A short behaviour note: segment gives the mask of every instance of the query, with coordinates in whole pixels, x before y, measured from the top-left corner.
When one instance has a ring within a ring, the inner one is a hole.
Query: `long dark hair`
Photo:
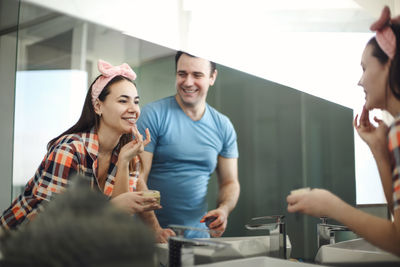
[[[391,27],[395,35],[396,39],[396,49],[394,58],[392,60],[389,71],[389,86],[391,91],[396,98],[400,101],[400,42],[400,24],[392,24]],[[383,65],[388,62],[389,58],[381,48],[377,42],[377,41],[375,36],[368,41],[367,45],[371,45],[373,49],[372,55],[377,58],[379,62]]]
[[[92,86],[101,75],[99,75],[93,82],[90,86],[86,96],[81,115],[78,121],[70,128],[58,136],[49,141],[47,148],[49,150],[61,136],[74,133],[85,132],[89,132],[94,126],[96,130],[98,130],[100,119],[100,117],[95,111],[91,100]],[[135,85],[133,81],[123,76],[118,75],[108,82],[102,91],[98,98],[102,103],[110,93],[110,86],[120,81],[125,80],[129,81]],[[122,146],[132,140],[132,135],[128,134],[124,134],[120,139],[119,145]]]

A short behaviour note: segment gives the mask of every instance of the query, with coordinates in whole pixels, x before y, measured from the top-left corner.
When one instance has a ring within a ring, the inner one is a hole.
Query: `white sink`
[[[205,239],[206,240],[222,242],[230,245],[221,249],[216,249],[204,247],[205,246],[194,247],[193,251],[196,260],[196,264],[216,262],[237,259],[241,259],[250,257],[267,256],[270,250],[269,247],[269,236],[247,236],[243,237],[225,237]],[[168,244],[157,244],[156,251],[159,263],[165,265],[168,261]],[[291,243],[289,238],[287,235],[287,257],[289,257],[291,253]]]
[[[238,256],[237,258],[253,257],[258,256],[267,256],[270,250],[270,236],[247,236],[243,237],[228,237],[212,238],[211,240],[230,244],[232,248],[230,249]],[[289,258],[291,253],[291,243],[289,237],[290,236],[286,236],[286,240],[287,258]],[[222,255],[223,250],[218,253]]]
[[[390,253],[384,251],[376,247],[365,240],[361,238],[345,241],[330,245],[325,245],[320,248],[315,258],[315,262],[326,264],[336,263],[377,262],[400,262],[400,258]]]
[[[296,262],[288,260],[279,259],[270,257],[254,257],[252,258],[240,259],[220,262],[200,265],[197,266],[210,267],[242,267],[244,266],[249,267],[253,266],[260,267],[268,266],[281,267],[310,267],[323,266],[321,265],[306,263]]]

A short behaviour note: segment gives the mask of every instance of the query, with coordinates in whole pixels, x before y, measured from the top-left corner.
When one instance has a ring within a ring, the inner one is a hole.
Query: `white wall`
[[[16,94],[15,119],[14,154],[13,167],[14,165],[13,181],[14,185],[24,185],[34,174],[47,151],[47,142],[72,126],[78,120],[82,110],[87,88],[87,75],[86,71],[72,70],[51,70],[49,71],[18,71],[16,81]]]

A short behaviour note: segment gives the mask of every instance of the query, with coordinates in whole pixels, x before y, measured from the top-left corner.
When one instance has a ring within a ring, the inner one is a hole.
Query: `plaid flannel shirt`
[[[71,175],[78,173],[89,178],[91,187],[100,190],[97,177],[98,165],[98,158],[97,160],[99,146],[97,134],[93,128],[90,132],[69,134],[60,137],[48,151],[35,174],[26,184],[24,192],[15,199],[7,210],[5,210],[0,218],[1,225],[6,229],[14,228],[23,222],[27,218],[33,218],[43,208],[41,204],[42,200],[50,201],[54,195],[63,192],[69,184]],[[117,169],[116,165],[118,158],[119,148],[117,145],[112,154],[103,192],[106,196],[111,197],[115,180]],[[130,173],[129,184],[130,192],[135,190],[137,177],[139,173],[140,163],[139,157],[134,157],[134,171]]]
[[[390,125],[388,140],[388,144],[390,154],[392,171],[393,196],[393,203],[394,209],[398,209],[400,206],[400,117],[397,117],[391,126]]]

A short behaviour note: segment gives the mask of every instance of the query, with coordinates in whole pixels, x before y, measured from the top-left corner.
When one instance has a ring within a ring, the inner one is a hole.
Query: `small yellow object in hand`
[[[291,194],[295,195],[296,194],[302,194],[307,193],[312,190],[311,189],[310,187],[306,187],[304,188],[296,189],[291,191]]]
[[[158,204],[160,204],[160,192],[156,190],[145,190],[147,191],[143,191],[143,196],[146,197],[152,197],[157,199]]]

